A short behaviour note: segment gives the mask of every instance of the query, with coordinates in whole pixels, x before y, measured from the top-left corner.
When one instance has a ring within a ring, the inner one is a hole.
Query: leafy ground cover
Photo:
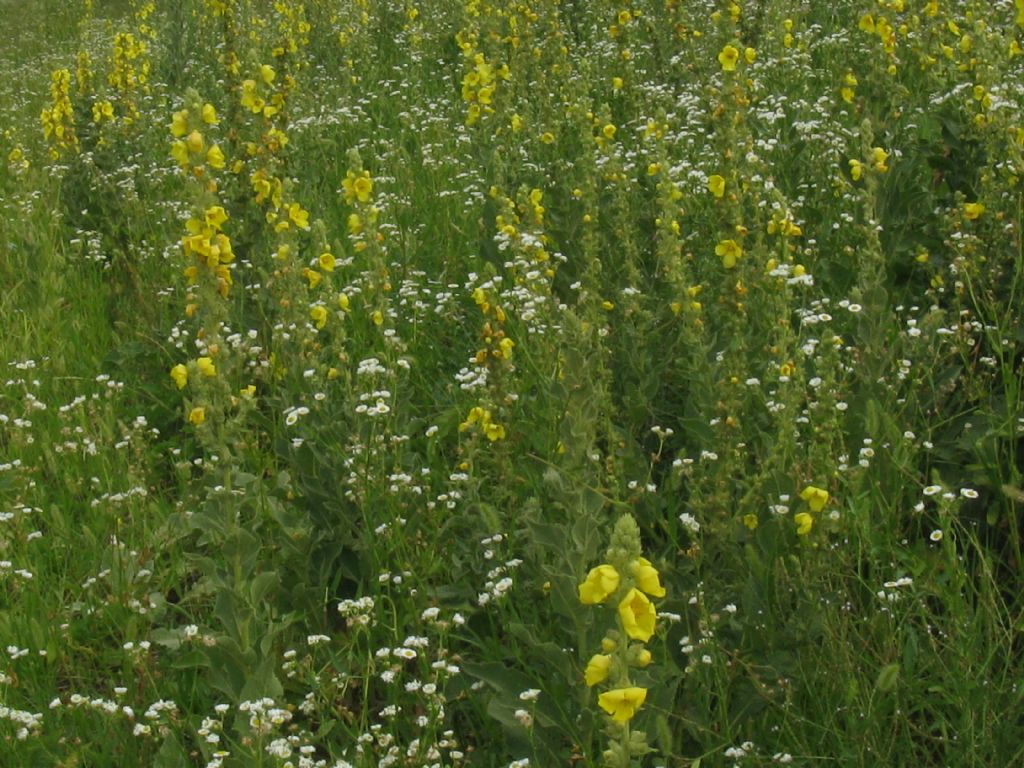
[[[1024,759],[1022,667],[1022,183],[1024,168],[1024,2],[956,0],[717,1],[253,0],[2,3],[0,180],[0,764],[23,766],[272,766],[276,768],[826,765],[1010,766]]]

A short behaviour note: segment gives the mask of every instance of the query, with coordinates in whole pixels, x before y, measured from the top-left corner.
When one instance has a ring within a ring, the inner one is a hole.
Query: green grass
[[[1003,766],[1021,762],[1021,675],[1022,331],[1023,32],[1014,3],[939,2],[731,3],[614,2],[193,2],[0,5],[2,133],[0,147],[0,764],[39,766],[542,766]],[[43,109],[65,132],[43,135]],[[67,68],[67,94],[50,90]]]

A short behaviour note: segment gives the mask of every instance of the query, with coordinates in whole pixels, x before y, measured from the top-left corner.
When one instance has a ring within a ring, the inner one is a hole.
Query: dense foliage
[[[311,768],[818,765],[1006,766],[1024,761],[1022,610],[1024,53],[1024,0],[515,0],[196,0],[73,4],[0,2],[9,48],[1,57],[0,209],[0,761],[3,765]]]

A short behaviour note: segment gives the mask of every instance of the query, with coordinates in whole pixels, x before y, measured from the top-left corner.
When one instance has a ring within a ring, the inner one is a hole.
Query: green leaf
[[[266,571],[255,576],[252,580],[249,586],[249,591],[251,603],[254,607],[258,606],[262,603],[269,593],[276,591],[280,584],[280,577],[276,571]]]
[[[877,678],[875,686],[877,690],[884,692],[892,691],[896,686],[898,681],[900,670],[900,664],[896,663],[892,663],[882,668]]]
[[[188,764],[187,757],[176,735],[172,732],[167,735],[154,758],[153,764],[154,768],[187,768]]]

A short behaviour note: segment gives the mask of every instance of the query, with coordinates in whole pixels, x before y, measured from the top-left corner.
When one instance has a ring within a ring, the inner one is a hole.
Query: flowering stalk
[[[616,606],[616,628],[609,629],[602,641],[602,653],[594,655],[587,664],[584,675],[588,688],[607,683],[609,687],[598,695],[598,705],[608,716],[608,732],[612,742],[603,754],[604,764],[610,768],[629,768],[632,758],[651,752],[644,732],[630,729],[630,723],[646,700],[648,689],[637,685],[631,675],[631,670],[647,668],[653,657],[644,644],[655,634],[657,616],[655,608],[649,597],[665,597],[658,571],[642,556],[639,530],[632,515],[624,515],[618,521],[613,532],[605,563],[594,567],[579,586],[580,602],[586,605],[610,604]]]

